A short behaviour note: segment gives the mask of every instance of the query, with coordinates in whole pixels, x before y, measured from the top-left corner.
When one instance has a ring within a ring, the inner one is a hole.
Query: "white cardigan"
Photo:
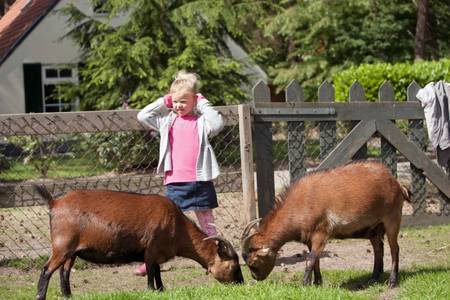
[[[214,153],[212,147],[209,142],[208,138],[218,134],[223,129],[224,125],[222,115],[216,110],[213,107],[207,99],[200,97],[197,103],[198,124],[199,140],[199,153],[196,167],[197,181],[209,181],[218,177],[220,173],[218,164]],[[160,139],[159,160],[157,170],[158,173],[163,173],[172,170],[171,151],[169,141],[169,131],[177,114],[168,108],[165,103],[163,96],[154,102],[148,105],[139,112],[137,116],[138,120],[145,126],[158,131],[160,135]]]

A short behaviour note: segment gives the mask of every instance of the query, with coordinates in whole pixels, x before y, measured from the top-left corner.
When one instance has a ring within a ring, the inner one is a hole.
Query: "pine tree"
[[[80,85],[66,87],[64,96],[68,99],[79,96],[83,109],[112,109],[121,106],[121,99],[127,98],[131,107],[140,108],[166,93],[175,73],[182,69],[194,72],[200,75],[202,85],[201,90],[211,102],[217,105],[245,101],[248,95],[242,90],[248,79],[243,72],[243,63],[233,58],[224,40],[228,36],[242,38],[238,24],[243,11],[251,9],[250,5],[240,4],[236,1],[218,0],[211,1],[149,0],[117,0],[103,1],[95,0],[94,4],[102,5],[102,9],[109,13],[104,20],[95,19],[85,14],[72,4],[62,9],[60,13],[68,17],[72,30],[67,34],[67,38],[71,38],[83,49],[83,63],[80,68]],[[125,21],[119,25],[114,25],[118,17]]]
[[[283,88],[293,79],[299,80],[305,88],[305,96],[309,99],[313,99],[322,80],[330,79],[332,74],[351,66],[363,63],[412,61],[415,55],[414,50],[417,16],[417,2],[423,0],[351,0],[345,1],[323,0],[287,0],[279,2],[278,9],[274,12],[267,11],[264,29],[265,39],[272,39],[274,46],[268,47],[266,56],[262,55],[257,62],[267,67],[270,77],[275,85]],[[450,55],[447,30],[450,26],[450,8],[447,0],[429,0],[430,18],[427,24],[427,43],[423,46],[427,54],[426,59],[438,59]],[[276,54],[272,53],[274,49],[278,50]],[[259,48],[259,53],[265,53]]]

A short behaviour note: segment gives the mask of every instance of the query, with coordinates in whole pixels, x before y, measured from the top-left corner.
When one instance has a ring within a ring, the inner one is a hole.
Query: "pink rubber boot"
[[[135,269],[134,274],[138,276],[144,276],[148,273],[146,271],[146,267],[145,263],[139,266],[139,267]]]
[[[195,211],[195,213],[199,222],[200,226],[205,233],[209,236],[212,236],[218,234],[214,225],[215,223],[213,214],[211,209],[208,210],[200,211]]]

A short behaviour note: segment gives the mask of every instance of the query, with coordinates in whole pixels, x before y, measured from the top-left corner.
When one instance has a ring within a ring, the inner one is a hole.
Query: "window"
[[[79,105],[79,99],[74,99],[70,102],[64,102],[59,95],[60,95],[61,84],[70,83],[76,84],[78,82],[77,69],[66,65],[48,65],[42,67],[43,101],[43,112],[56,112],[73,111],[78,109]]]

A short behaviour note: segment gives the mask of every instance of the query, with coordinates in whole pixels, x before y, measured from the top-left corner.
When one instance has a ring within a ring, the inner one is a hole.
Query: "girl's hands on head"
[[[173,104],[172,97],[170,94],[168,94],[164,96],[164,102],[167,108],[171,109],[173,108]]]

